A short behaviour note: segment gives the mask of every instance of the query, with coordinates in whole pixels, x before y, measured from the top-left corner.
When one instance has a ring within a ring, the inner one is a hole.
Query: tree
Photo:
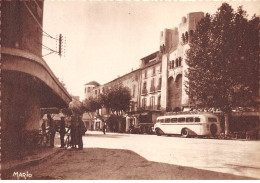
[[[130,106],[131,94],[129,88],[123,86],[119,84],[114,86],[109,90],[105,92],[100,95],[100,101],[102,106],[112,111],[112,112],[116,112],[117,115],[120,111],[124,111],[124,112],[128,111]]]
[[[222,5],[214,15],[207,14],[198,24],[191,40],[190,48],[187,52],[187,63],[189,67],[186,74],[188,81],[186,84],[186,91],[191,101],[207,108],[217,108],[223,111],[225,118],[225,134],[229,134],[229,117],[233,108],[245,106],[250,106],[255,105],[255,100],[258,96],[258,88],[259,36],[259,18],[254,16],[248,21],[246,12],[240,6],[235,13],[228,3],[223,3]]]
[[[101,105],[99,100],[95,98],[90,97],[89,99],[85,99],[83,102],[84,111],[89,112],[95,112],[97,110],[101,108]]]

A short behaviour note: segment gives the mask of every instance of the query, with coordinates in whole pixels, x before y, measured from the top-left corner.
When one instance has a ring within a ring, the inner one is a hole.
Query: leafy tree
[[[222,5],[214,15],[207,14],[198,24],[191,40],[190,48],[187,52],[187,63],[189,67],[186,74],[188,81],[186,84],[186,91],[192,101],[203,107],[210,108],[217,108],[222,110],[225,116],[225,134],[229,134],[229,117],[233,108],[238,107],[254,105],[256,100],[258,91],[259,41],[259,18],[254,16],[248,21],[246,12],[240,6],[235,13],[230,4],[224,3]]]
[[[90,97],[89,99],[85,99],[83,102],[83,106],[85,111],[88,112],[94,112],[102,107],[101,106],[101,105],[99,100],[95,98]]]
[[[113,112],[116,112],[117,114],[121,111],[123,111],[125,112],[129,110],[130,104],[131,96],[129,88],[125,87],[124,87],[121,85],[115,85],[109,90],[105,92],[100,95],[100,99],[101,105],[105,107]]]

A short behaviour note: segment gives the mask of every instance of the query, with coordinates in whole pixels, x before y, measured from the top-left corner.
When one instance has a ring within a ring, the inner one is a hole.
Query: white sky
[[[102,84],[110,81],[131,71],[132,68],[138,68],[140,58],[144,57],[158,50],[159,48],[159,41],[160,31],[166,28],[170,28],[177,27],[181,20],[181,17],[185,16],[190,12],[194,12],[203,11],[204,13],[208,12],[212,14],[216,12],[223,2],[139,2],[103,2],[71,1],[45,1],[44,8],[43,27],[44,31],[53,36],[55,36],[61,33],[66,37],[66,50],[65,57],[60,57],[55,54],[48,55],[44,58],[57,77],[65,83],[69,93],[84,99],[84,84],[94,80]],[[239,5],[243,5],[243,9],[247,11],[250,18],[255,14],[259,15],[260,1],[239,2],[227,1],[235,11]],[[51,48],[55,49],[56,45],[55,41],[43,36],[43,43]]]

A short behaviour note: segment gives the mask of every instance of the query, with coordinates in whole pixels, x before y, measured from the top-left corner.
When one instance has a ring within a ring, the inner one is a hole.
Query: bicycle
[[[43,133],[41,129],[39,133],[38,133],[36,138],[38,139],[37,145],[42,147],[46,147],[49,141],[49,134],[47,133]]]

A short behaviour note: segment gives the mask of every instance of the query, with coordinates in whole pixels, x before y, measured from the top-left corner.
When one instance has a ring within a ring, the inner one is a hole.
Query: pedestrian
[[[56,131],[56,127],[55,123],[51,117],[49,113],[47,116],[47,117],[49,121],[49,126],[50,140],[50,147],[53,148],[54,146],[54,140]]]
[[[77,142],[77,136],[76,132],[77,134],[76,130],[77,132],[76,125],[76,118],[74,114],[71,116],[71,123],[69,128],[68,131],[70,130],[71,140],[71,144],[72,148],[76,148]]]
[[[64,148],[64,144],[65,146],[64,141],[64,137],[66,133],[65,124],[64,116],[61,117],[60,126],[60,131],[59,129],[60,137],[61,144],[60,148]]]
[[[81,150],[83,149],[83,141],[82,136],[86,134],[85,133],[87,130],[85,126],[83,120],[82,122],[82,118],[81,114],[78,118],[77,124],[78,130],[78,149]]]
[[[106,134],[106,122],[104,120],[103,129],[103,133]]]
[[[42,134],[46,134],[46,124],[44,119],[41,120],[43,121],[41,126],[42,132]]]

